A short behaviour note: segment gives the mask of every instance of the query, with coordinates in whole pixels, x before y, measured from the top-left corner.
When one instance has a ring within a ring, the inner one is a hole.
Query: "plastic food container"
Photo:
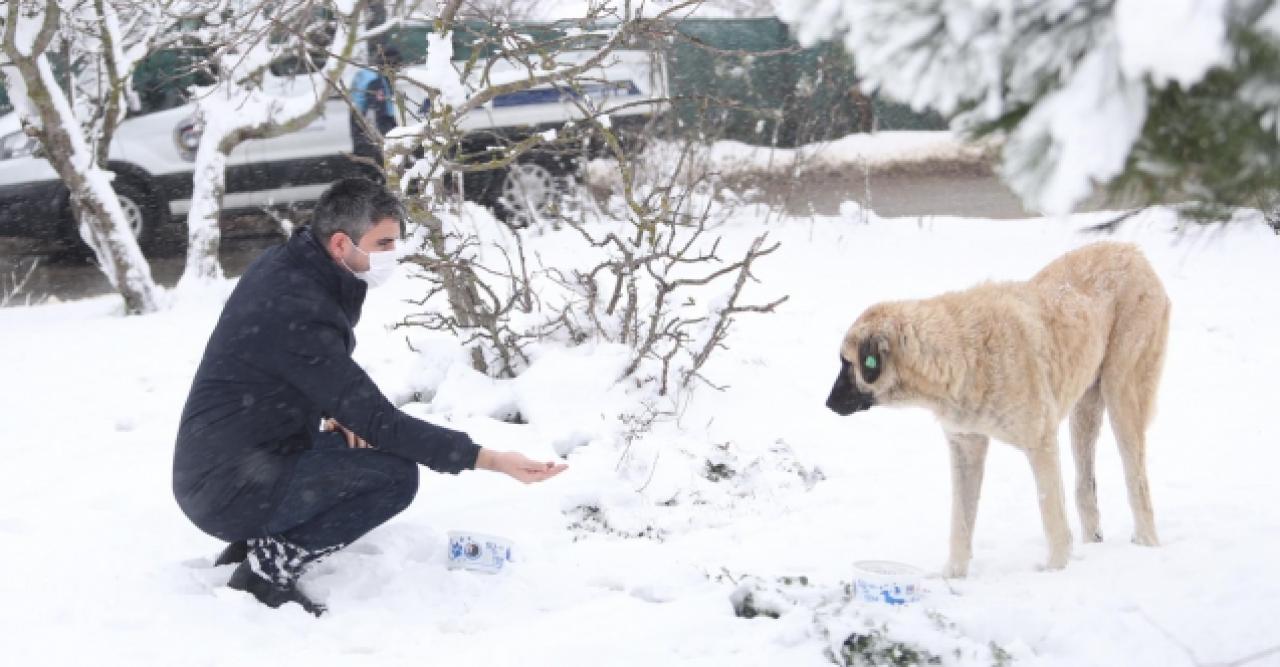
[[[503,570],[512,560],[512,543],[506,538],[467,531],[448,531],[448,544],[447,565],[449,569],[465,569],[489,573],[496,573]]]
[[[898,562],[878,560],[867,560],[854,563],[854,596],[864,601],[895,605],[909,604],[919,601],[922,593],[921,582],[924,572],[913,566]]]

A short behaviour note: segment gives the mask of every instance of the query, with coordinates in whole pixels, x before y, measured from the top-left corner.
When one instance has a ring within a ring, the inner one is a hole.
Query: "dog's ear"
[[[886,335],[877,333],[871,336],[871,340],[877,353],[886,357],[890,354],[892,345],[888,336]]]

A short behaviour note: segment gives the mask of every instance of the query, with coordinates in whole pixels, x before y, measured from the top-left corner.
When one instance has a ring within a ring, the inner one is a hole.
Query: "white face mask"
[[[396,252],[391,250],[368,253],[358,247],[354,248],[359,252],[365,254],[369,261],[369,271],[352,271],[354,276],[366,282],[370,288],[376,288],[388,282],[395,273],[398,264]]]

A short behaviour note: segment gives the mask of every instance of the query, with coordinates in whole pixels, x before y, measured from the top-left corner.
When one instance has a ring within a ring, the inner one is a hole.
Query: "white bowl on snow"
[[[899,562],[879,560],[865,560],[854,563],[854,597],[864,601],[895,605],[909,604],[919,601],[922,593],[921,582],[924,573],[919,568]]]

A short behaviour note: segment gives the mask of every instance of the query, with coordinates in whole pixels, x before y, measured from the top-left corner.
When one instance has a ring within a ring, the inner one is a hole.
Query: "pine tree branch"
[[[1114,233],[1118,227],[1126,221],[1145,211],[1148,207],[1139,207],[1125,212],[1101,223],[1087,227],[1083,231],[1089,233]]]

